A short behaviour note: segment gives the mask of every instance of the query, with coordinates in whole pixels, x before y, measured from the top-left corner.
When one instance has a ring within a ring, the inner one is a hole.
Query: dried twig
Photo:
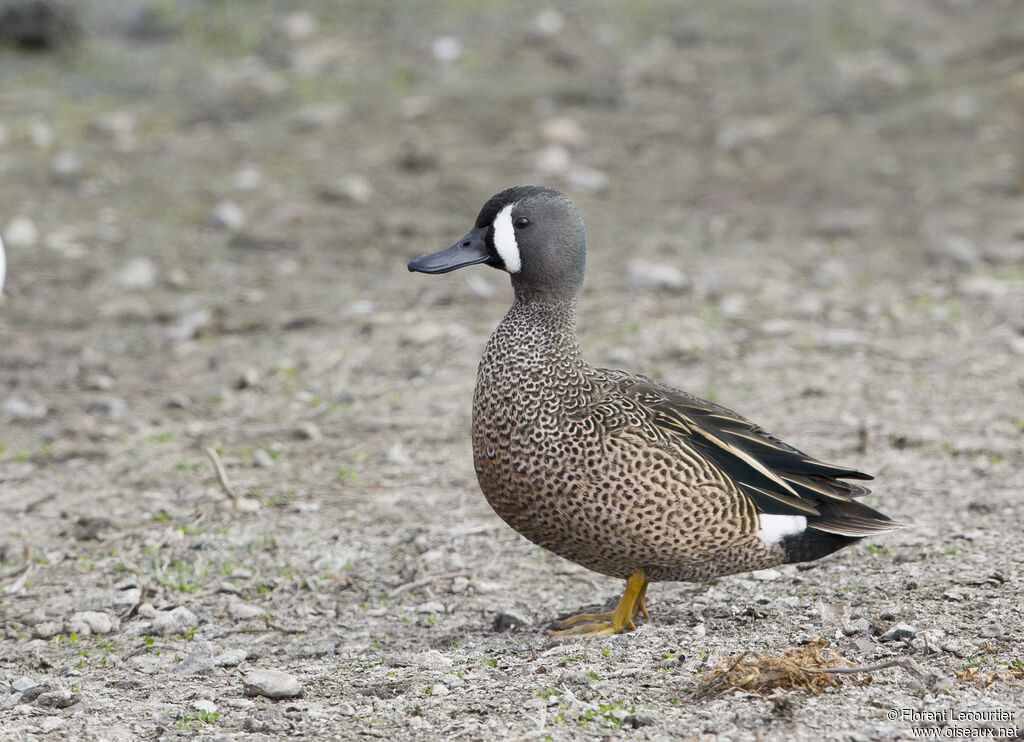
[[[232,489],[228,481],[226,471],[219,455],[215,449],[211,447],[206,447],[205,452],[213,464],[220,485],[225,494],[229,497],[236,511],[240,511],[241,509],[238,495]]]
[[[388,595],[389,598],[394,598],[403,593],[409,591],[424,587],[436,581],[463,576],[467,576],[470,572],[463,570],[436,575],[432,575],[422,579],[404,584],[392,590]]]

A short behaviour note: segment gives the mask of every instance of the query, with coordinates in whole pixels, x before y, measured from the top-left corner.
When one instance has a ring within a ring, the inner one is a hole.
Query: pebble
[[[642,260],[634,260],[627,263],[626,282],[629,287],[634,289],[649,290],[685,291],[692,287],[692,280],[680,270],[670,265],[654,263]]]
[[[322,440],[323,435],[318,426],[312,422],[306,422],[294,429],[294,436],[301,440],[318,441]]]
[[[157,267],[152,261],[144,257],[136,257],[129,261],[115,275],[116,282],[125,289],[148,289],[155,285],[157,277]]]
[[[260,607],[244,601],[238,600],[234,600],[229,603],[228,611],[229,616],[236,621],[247,620],[264,616],[267,612]]]
[[[500,611],[495,616],[492,626],[492,630],[500,632],[518,628],[527,628],[531,625],[527,619],[516,613],[508,611]]]
[[[566,23],[564,15],[558,10],[554,8],[547,8],[536,15],[532,20],[531,27],[534,33],[541,37],[548,38],[553,38],[559,35],[565,29]]]
[[[436,39],[433,43],[431,49],[434,58],[443,63],[453,63],[461,57],[463,52],[463,47],[460,40],[452,36],[443,36]]]
[[[10,686],[10,692],[22,693],[33,687],[38,686],[37,682],[26,676],[22,676],[13,682]]]
[[[587,134],[581,125],[573,118],[566,116],[557,116],[541,122],[540,131],[542,139],[548,144],[559,145],[572,148],[579,148],[585,146],[589,140]]]
[[[369,183],[363,176],[356,174],[338,177],[324,185],[320,191],[319,196],[322,200],[330,202],[346,202],[357,205],[366,205],[370,200],[374,191]]]
[[[842,627],[842,633],[846,636],[866,635],[871,636],[871,623],[865,618],[861,617],[846,624]]]
[[[468,578],[459,576],[452,579],[451,590],[452,594],[462,594],[468,589],[470,582]]]
[[[571,155],[569,149],[563,145],[559,144],[550,144],[538,152],[535,158],[535,168],[543,175],[551,176],[554,175],[560,175],[568,171],[571,161]]]
[[[245,695],[252,696],[262,696],[273,699],[297,697],[302,694],[302,686],[299,680],[292,675],[282,671],[267,669],[249,671],[243,678],[243,687]]]
[[[61,632],[62,626],[56,622],[50,621],[44,621],[34,625],[32,632],[33,637],[40,639],[49,639]]]
[[[80,156],[75,152],[68,150],[64,150],[57,154],[51,162],[51,173],[59,179],[68,179],[73,177],[79,173],[82,167],[82,161]]]
[[[299,131],[311,131],[321,129],[327,129],[339,123],[345,117],[345,108],[339,103],[317,103],[303,106],[292,117],[292,126]]]
[[[3,233],[4,239],[9,246],[13,248],[30,248],[36,245],[39,240],[39,232],[33,221],[27,217],[23,216],[17,216],[8,223]]]
[[[656,721],[656,717],[654,713],[650,711],[643,710],[628,715],[622,720],[624,726],[636,728],[653,725]]]
[[[950,262],[961,267],[969,267],[975,265],[981,260],[982,256],[980,251],[973,241],[961,235],[953,234],[941,234],[928,241],[926,248],[926,254],[935,262]]]
[[[225,200],[218,203],[215,207],[208,220],[209,226],[228,231],[237,231],[244,227],[246,220],[246,216],[243,210],[234,202],[229,200]]]
[[[73,614],[67,623],[67,629],[69,633],[76,633],[82,636],[87,636],[91,634],[103,635],[111,633],[120,627],[120,621],[106,613],[93,611],[84,611]]]
[[[879,642],[888,642],[903,639],[913,639],[916,635],[916,630],[908,624],[901,622],[895,625],[879,636]]]
[[[316,20],[312,13],[305,11],[295,11],[285,16],[282,20],[280,26],[281,30],[290,41],[303,41],[312,37],[316,29]]]
[[[208,714],[212,714],[217,712],[217,705],[213,702],[207,699],[200,699],[192,702],[192,708],[198,711],[206,712]]]
[[[837,209],[822,213],[816,221],[816,232],[819,236],[830,239],[854,236],[877,229],[879,225],[879,217],[877,212],[872,209]]]
[[[441,603],[437,601],[430,601],[422,604],[417,607],[416,612],[422,614],[440,614],[445,613],[445,606]]]
[[[445,685],[439,683],[432,686],[431,691],[431,696],[447,696],[450,692],[449,688]]]
[[[437,650],[429,650],[416,656],[413,661],[416,665],[424,669],[444,671],[453,667],[454,661]]]
[[[768,582],[777,580],[782,577],[782,573],[774,569],[764,569],[751,572],[750,575],[751,579],[758,581],[763,581]]]
[[[108,136],[114,141],[116,147],[123,151],[130,150],[134,144],[134,135],[137,119],[134,113],[126,111],[113,111],[101,115],[91,120],[89,126],[93,132]]]
[[[274,459],[269,452],[261,448],[256,448],[252,454],[252,458],[254,466],[265,469],[270,469],[274,467],[275,463]]]
[[[38,399],[27,399],[16,393],[8,397],[0,408],[0,410],[15,419],[41,419],[45,417],[49,411],[47,405],[42,401]]]
[[[170,611],[158,611],[152,621],[152,628],[154,632],[163,635],[182,632],[190,628],[198,625],[198,618],[193,612],[184,606],[179,606]]]
[[[80,696],[67,690],[56,690],[40,694],[36,699],[37,706],[57,708],[60,709],[67,708],[79,702]]]
[[[609,176],[603,171],[584,165],[577,165],[570,168],[565,175],[565,181],[570,188],[576,191],[590,193],[597,193],[606,189],[609,182]]]
[[[213,645],[208,641],[202,641],[197,644],[181,663],[173,668],[173,672],[182,675],[187,675],[202,674],[210,672],[214,666],[214,652]]]
[[[214,660],[214,665],[220,667],[234,667],[239,665],[246,660],[248,655],[246,650],[239,648],[235,648],[223,652],[217,655]]]

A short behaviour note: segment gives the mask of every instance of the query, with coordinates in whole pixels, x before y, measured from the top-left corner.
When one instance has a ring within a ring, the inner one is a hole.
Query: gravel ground
[[[299,12],[271,0],[179,3],[76,1],[80,33],[58,35],[49,51],[0,46],[0,229],[8,250],[8,277],[0,312],[0,703],[0,739],[550,739],[895,740],[939,734],[1011,735],[1024,726],[1021,544],[1024,467],[1024,4],[1017,2],[632,3],[520,4],[309,3]],[[645,373],[734,408],[813,455],[876,474],[872,505],[911,525],[810,565],[650,589],[651,619],[629,635],[558,641],[546,633],[560,615],[614,604],[622,585],[544,553],[493,516],[476,487],[469,447],[469,408],[477,359],[511,298],[504,275],[479,267],[441,279],[407,274],[406,259],[457,240],[491,193],[524,182],[564,189],[579,205],[590,231],[590,267],[581,309],[583,345],[594,363]],[[818,651],[867,670],[817,694],[788,679],[772,690],[708,686],[724,666],[755,676],[771,656]]]

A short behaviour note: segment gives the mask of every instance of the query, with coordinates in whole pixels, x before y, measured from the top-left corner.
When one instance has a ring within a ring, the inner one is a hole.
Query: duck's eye
[[[520,217],[515,220],[514,225],[517,229],[524,229],[530,225],[530,220],[525,217]]]

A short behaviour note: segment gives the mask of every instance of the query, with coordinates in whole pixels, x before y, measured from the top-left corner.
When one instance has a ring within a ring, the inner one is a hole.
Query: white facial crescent
[[[513,274],[518,273],[521,268],[521,257],[519,248],[516,240],[514,227],[511,218],[511,214],[514,204],[509,204],[498,213],[493,223],[494,235],[494,245],[508,273]]]

